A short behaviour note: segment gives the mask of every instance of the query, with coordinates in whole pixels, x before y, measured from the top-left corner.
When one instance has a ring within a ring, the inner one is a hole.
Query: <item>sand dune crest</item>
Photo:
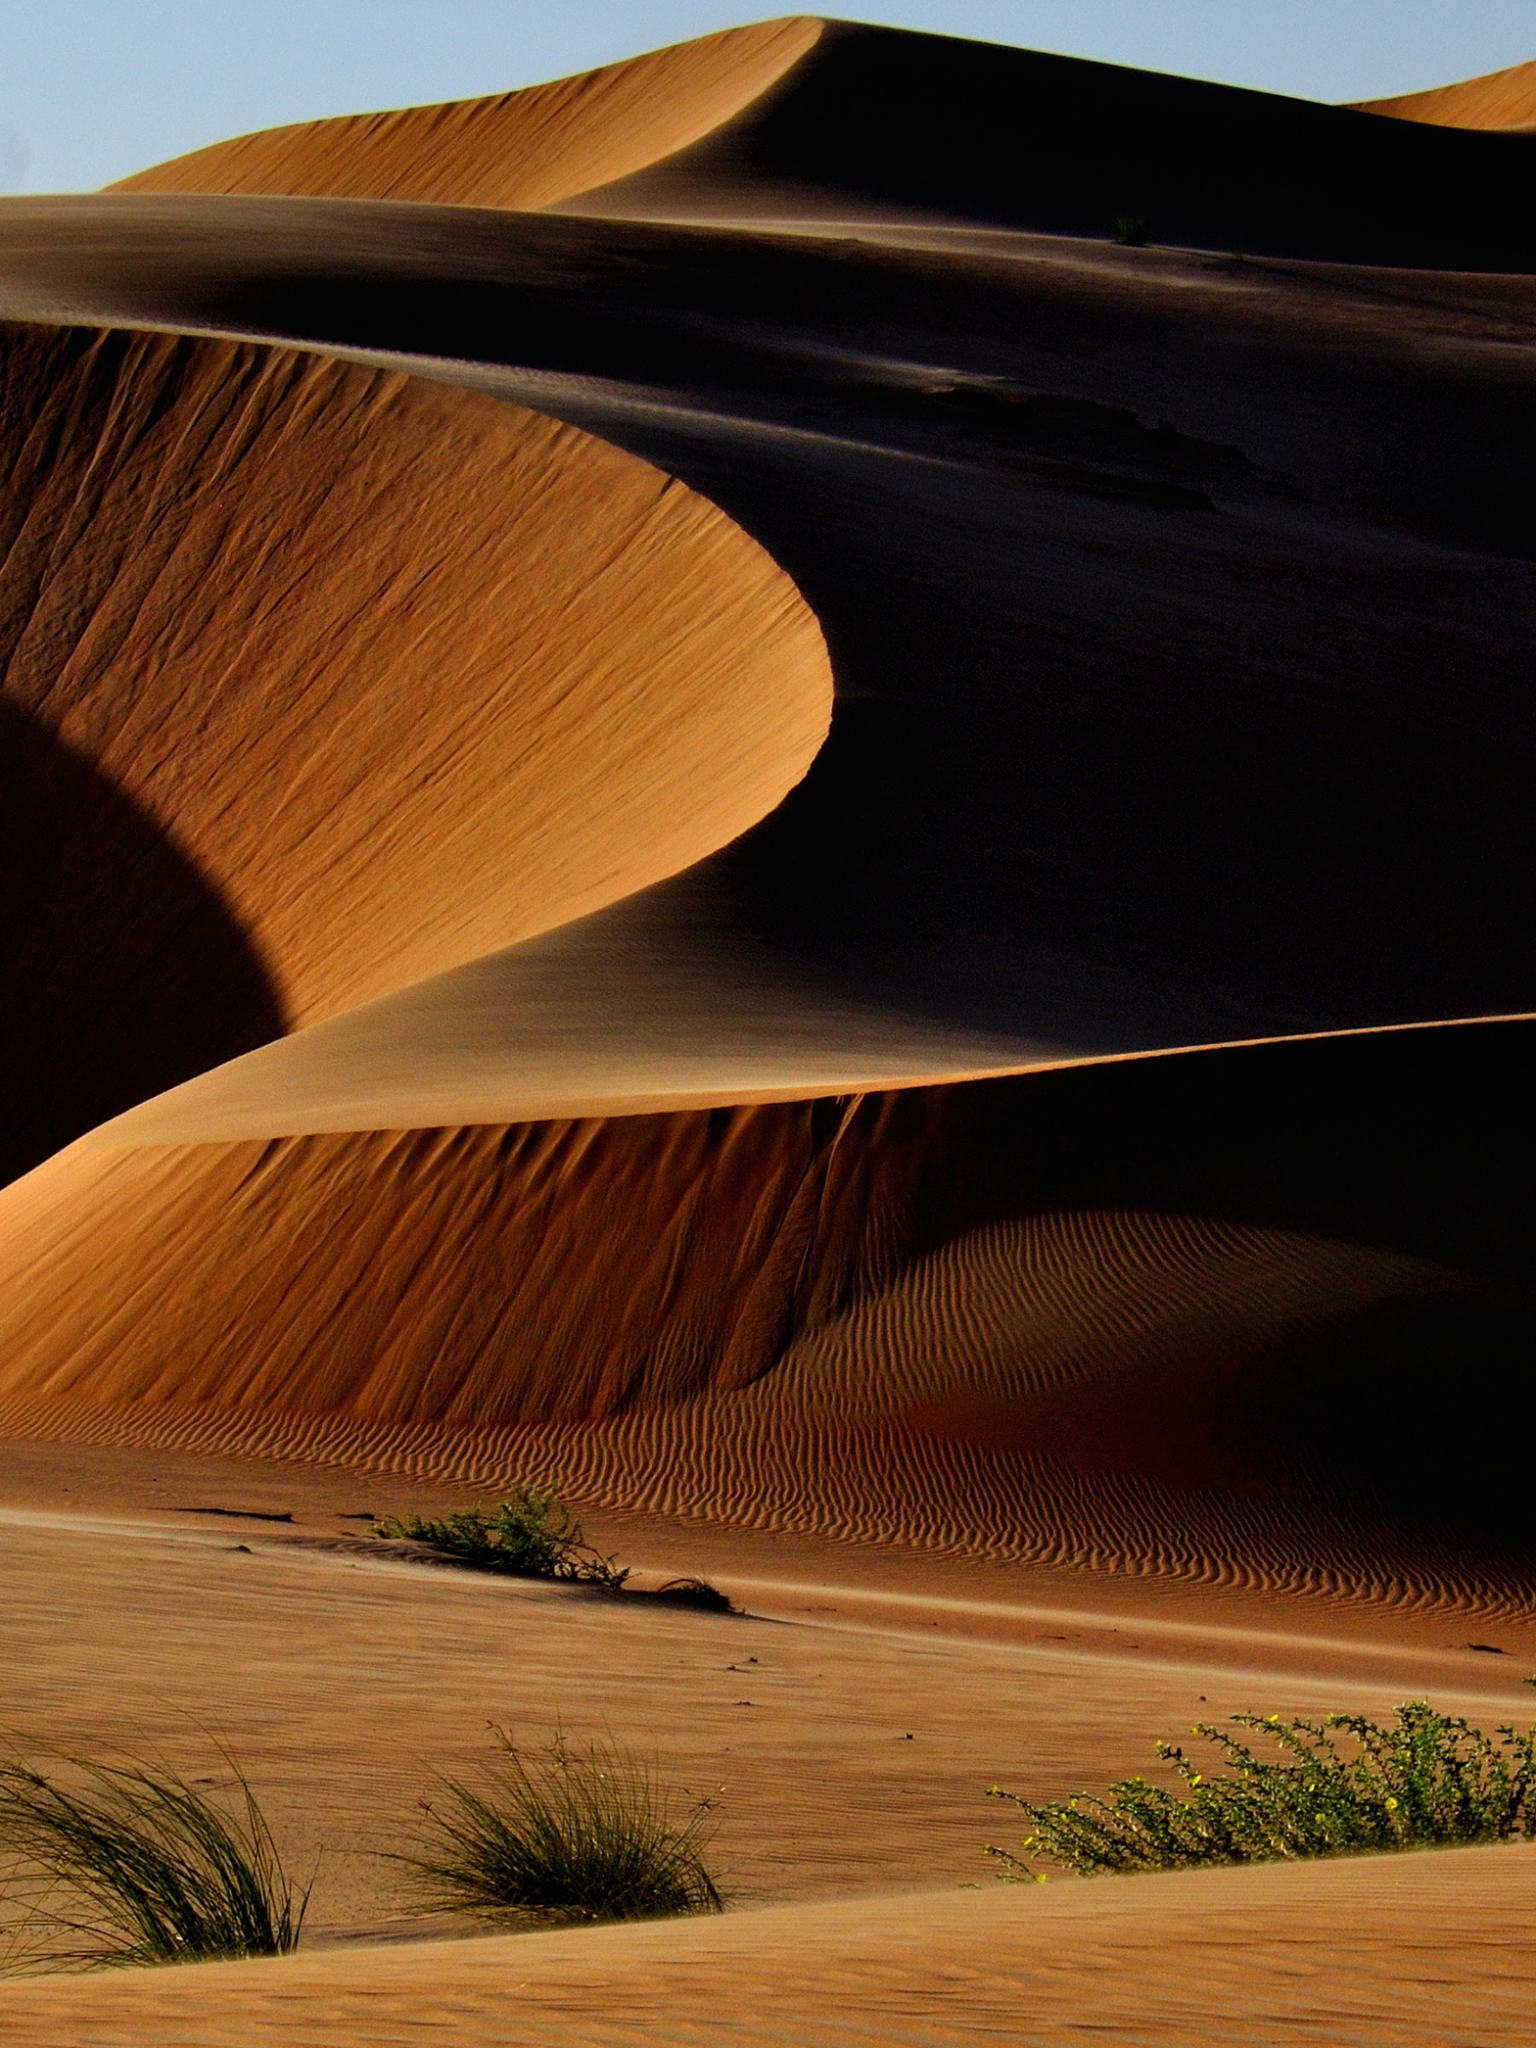
[[[1458,83],[1411,94],[1357,103],[1359,110],[1435,126],[1536,133],[1536,60]]]
[[[0,350],[0,457],[10,478],[0,596],[3,703],[36,745],[53,745],[118,794],[216,894],[274,992],[248,1025],[257,1037],[360,1002],[609,901],[696,860],[756,821],[803,773],[826,732],[831,682],[820,633],[786,576],[716,509],[646,465],[557,423],[473,394],[257,345],[36,329],[9,331]],[[47,927],[58,900],[22,886],[5,938],[13,973],[32,962],[10,1005],[72,1029],[52,983],[73,985],[75,933]],[[77,1098],[39,1138],[59,1143],[134,1097],[81,1089],[64,1059],[59,1086]],[[153,1025],[131,988],[170,969],[152,947],[121,962],[122,991],[95,997]],[[7,1083],[30,1097],[36,1077],[15,1071]],[[155,1072],[128,1062],[125,1089]],[[109,817],[95,859],[110,864]]]
[[[823,25],[812,17],[789,17],[702,38],[577,76],[489,98],[320,120],[237,137],[132,175],[107,189],[115,191],[334,195],[504,208],[540,208],[627,175],[692,143],[764,92],[814,45]]]

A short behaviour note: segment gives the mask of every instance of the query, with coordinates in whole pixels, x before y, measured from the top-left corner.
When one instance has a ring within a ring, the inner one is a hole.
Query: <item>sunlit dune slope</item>
[[[1281,2041],[1307,2048],[1520,2048],[1529,2038],[1528,1953],[1533,1933],[1531,1850],[1501,1845],[1437,1854],[1179,1873],[1134,1881],[939,1894],[782,1907],[712,1921],[521,1934],[444,1945],[419,1943],[186,1970],[121,1972],[18,1986],[9,1992],[10,2038],[21,2048],[136,2048],[145,2038],[185,2048],[401,2048],[420,2039],[424,2010],[441,2017],[464,2048],[489,2048],[556,2035],[576,2048],[617,2048],[654,2039],[700,2048],[736,2031],[772,2048],[948,2048],[961,2041],[1027,2039],[1056,2048],[1091,2038],[1111,2045],[1177,2042],[1184,2048]]]
[[[541,207],[622,177],[693,142],[767,89],[815,43],[822,25],[812,17],[792,17],[713,35],[577,76],[489,98],[319,120],[237,137],[142,171],[109,188],[116,191],[336,195],[506,208]]]
[[[943,238],[925,248],[359,201],[170,196],[0,205],[0,283],[6,293],[138,319],[227,324],[410,352],[419,368],[549,409],[651,461],[718,505],[792,576],[833,649],[840,692],[828,743],[786,803],[707,862],[511,955],[454,969],[454,987],[415,988],[218,1080],[218,1117],[157,1134],[177,1139],[526,1118],[878,1085],[1050,1059],[1536,1010],[1536,817],[1527,734],[1536,533],[1527,481],[1536,452],[1536,300],[1531,279],[1294,272],[1164,251],[1018,237],[978,259]]]
[[[1530,62],[1455,84],[1401,96],[1357,103],[1359,110],[1442,127],[1512,131],[1536,131],[1536,62]]]
[[[3,933],[6,1166],[13,1172],[129,1102],[249,1045],[570,917],[696,860],[769,810],[804,771],[827,727],[831,684],[820,633],[793,587],[754,543],[683,486],[573,429],[476,395],[279,350],[117,333],[10,329],[0,345],[0,459],[7,477],[0,595],[0,768],[14,791],[0,842],[9,906]]]
[[[553,1466],[593,1496],[764,1524],[1292,1583],[1369,1579],[1394,1515],[1419,1520],[1392,1536],[1400,1592],[1496,1584],[1519,1528],[1482,1482],[1485,1427],[1524,1430],[1531,1396],[1521,1370],[1536,1322],[1522,1250],[1530,1214],[1506,1103],[1530,1053],[1529,1026],[1483,1026],[1298,1043],[859,1098],[614,1120],[126,1151],[79,1145],[4,1192],[0,1392],[7,1429],[401,1463],[482,1477]],[[1449,1413],[1436,1390],[1470,1350],[1483,1392]]]

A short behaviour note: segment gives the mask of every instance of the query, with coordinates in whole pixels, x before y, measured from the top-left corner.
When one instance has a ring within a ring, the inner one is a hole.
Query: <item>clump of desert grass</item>
[[[1266,1739],[1269,1755],[1218,1725],[1198,1723],[1192,1731],[1218,1750],[1221,1768],[1204,1768],[1179,1745],[1160,1741],[1156,1750],[1184,1783],[1183,1793],[1134,1776],[1111,1787],[1102,1798],[1085,1793],[1041,1804],[994,1786],[988,1794],[1020,1806],[1031,1828],[1018,1853],[987,1844],[1010,1881],[1044,1881],[1028,1859],[1043,1855],[1079,1874],[1134,1873],[1410,1850],[1536,1837],[1536,1727],[1524,1732],[1504,1724],[1492,1738],[1420,1700],[1400,1705],[1387,1726],[1358,1715],[1333,1714],[1319,1722],[1239,1713],[1231,1722]]]
[[[427,1837],[419,1853],[395,1858],[409,1868],[426,1910],[456,1913],[513,1925],[594,1923],[722,1911],[722,1895],[705,1862],[715,1803],[710,1796],[694,1799],[680,1819],[673,1816],[673,1794],[655,1770],[607,1741],[576,1750],[558,1735],[546,1749],[529,1756],[497,1728],[500,1758],[478,1787],[444,1779],[435,1800],[423,1801]]]
[[[555,1490],[544,1491],[532,1485],[519,1485],[491,1512],[477,1507],[434,1520],[414,1516],[381,1519],[372,1526],[372,1536],[386,1540],[407,1539],[427,1546],[471,1568],[512,1576],[549,1579],[620,1591],[631,1574],[584,1542],[580,1523]]]
[[[16,1758],[0,1761],[0,1888],[5,1936],[4,1966],[12,1970],[148,1966],[285,1954],[296,1948],[309,1896],[289,1879],[248,1781],[228,1753],[220,1751],[236,1785],[230,1807],[216,1805],[164,1764],[136,1762],[104,1763],[65,1755],[46,1771]]]

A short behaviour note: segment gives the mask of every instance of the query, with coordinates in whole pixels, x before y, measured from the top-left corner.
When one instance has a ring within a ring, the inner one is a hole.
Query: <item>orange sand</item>
[[[623,177],[690,144],[765,91],[815,44],[823,25],[812,17],[788,17],[710,36],[568,79],[484,99],[317,121],[238,137],[130,176],[109,189],[116,191],[337,195],[501,208],[537,208]]]
[[[698,859],[768,811],[807,767],[825,731],[831,685],[819,632],[786,577],[717,511],[665,477],[574,430],[476,395],[252,345],[12,329],[4,345],[8,544],[0,586],[4,710],[19,721],[16,745],[49,746],[104,781],[202,878],[251,952],[288,1027],[334,1012],[591,908]],[[163,1082],[153,990],[180,935],[145,947],[129,905],[86,935],[100,905],[86,884],[37,888],[5,932],[9,975],[30,989],[32,1046],[14,1049],[11,1086],[31,1067],[21,1120],[35,1116],[39,1060],[62,1101],[44,1107],[36,1143],[58,1142]],[[83,942],[96,983],[90,994],[57,970]],[[36,839],[22,834],[12,857],[22,876],[37,870]]]
[[[290,1963],[0,1988],[7,2041],[488,2040],[1042,2041],[1496,2043],[1529,2033],[1527,1849],[970,1896],[994,1776],[1053,1793],[1106,1782],[1205,1711],[1385,1709],[1413,1690],[1495,1725],[1536,1658],[1529,1517],[1489,1451],[1531,1437],[1530,972],[1533,270],[1521,136],[1434,133],[1531,125],[1523,72],[1353,113],[1024,53],[795,17],[503,98],[309,124],[214,146],[90,198],[0,205],[0,461],[0,872],[7,884],[0,1221],[0,1569],[15,1725],[86,1749],[148,1739],[190,1759],[187,1713],[235,1741],[286,1842],[334,1851],[313,1953]],[[721,1845],[756,1910],[719,1923],[428,1945],[378,1865],[429,1771],[471,1763],[488,1719],[619,1735],[731,1799]],[[536,1477],[558,1479],[643,1571],[708,1570],[752,1612],[732,1620],[379,1563],[359,1520]],[[1111,247],[1122,216],[1164,247]]]
[[[1360,110],[1438,126],[1523,132],[1536,131],[1536,62],[1530,62],[1452,85],[1396,97],[1358,103]]]

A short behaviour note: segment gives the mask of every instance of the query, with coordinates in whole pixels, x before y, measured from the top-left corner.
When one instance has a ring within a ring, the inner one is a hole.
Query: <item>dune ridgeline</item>
[[[1191,1578],[1375,1591],[1386,1601],[1515,1600],[1533,1547],[1487,1444],[1529,1436],[1535,1319],[1526,1070],[1536,1046],[1536,781],[1528,711],[1535,614],[1536,69],[1353,110],[896,31],[794,17],[493,99],[315,122],[213,145],[91,196],[0,201],[0,722],[5,1188],[0,1194],[0,1422],[9,1434],[330,1461],[482,1481],[557,1474],[584,1499],[734,1522]]]

